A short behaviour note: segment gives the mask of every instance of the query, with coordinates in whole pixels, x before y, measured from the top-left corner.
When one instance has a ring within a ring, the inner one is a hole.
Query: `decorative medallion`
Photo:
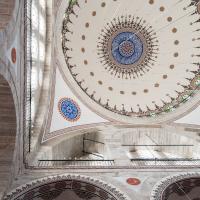
[[[80,117],[81,113],[81,111],[77,103],[73,100],[69,98],[63,98],[59,101],[58,106],[58,108],[61,115],[68,121],[73,122],[77,121]]]
[[[11,59],[14,64],[16,63],[17,56],[16,53],[16,49],[14,48],[12,48],[11,53]]]
[[[138,185],[142,182],[138,179],[136,178],[128,178],[127,181],[128,184],[131,185]]]
[[[123,193],[113,186],[104,182],[100,180],[94,179],[95,178],[85,176],[64,174],[59,176],[49,176],[49,177],[37,180],[22,186],[13,191],[12,191],[3,198],[5,200],[39,200],[37,199],[48,200],[73,199],[82,200],[89,200],[93,199],[100,200],[106,199],[107,200],[129,200],[129,198]]]
[[[199,200],[200,198],[200,174],[198,173],[184,173],[186,174],[181,174],[173,176],[166,177],[154,186],[151,198],[151,200],[172,200],[177,199],[186,200],[190,199],[195,200]]]
[[[158,41],[155,33],[150,25],[146,24],[146,21],[136,17],[129,15],[129,17],[122,16],[118,18],[114,18],[110,23],[107,23],[107,26],[102,30],[97,47],[98,49],[98,54],[102,64],[106,67],[104,68],[113,75],[123,79],[131,78],[135,78],[142,75],[147,72],[152,68],[157,57],[158,50]]]
[[[172,116],[176,117],[189,110],[193,106],[191,99],[199,92],[200,82],[200,47],[199,26],[200,24],[198,11],[199,1],[195,0],[189,1],[170,0],[166,1],[160,0],[155,1],[137,0],[119,0],[115,1],[111,0],[104,1],[100,0],[89,1],[73,0],[66,9],[62,26],[62,49],[64,56],[60,58],[62,63],[61,67],[64,75],[77,95],[92,109],[103,116],[109,119],[129,123],[140,123],[156,121],[169,120]],[[188,106],[184,107],[185,102]]]

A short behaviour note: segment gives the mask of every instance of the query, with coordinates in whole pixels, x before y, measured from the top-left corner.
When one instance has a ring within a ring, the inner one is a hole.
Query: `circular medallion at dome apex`
[[[143,20],[138,17],[134,17],[130,15],[128,16],[122,16],[117,19],[115,17],[109,24],[108,22],[106,28],[102,30],[100,35],[99,40],[97,47],[99,57],[106,70],[111,74],[118,77],[124,79],[126,76],[126,79],[136,78],[143,75],[147,72],[152,68],[157,57],[158,51],[158,41],[156,37],[156,33],[153,31],[152,27],[147,24],[145,20]]]
[[[112,55],[116,61],[120,64],[128,65],[136,63],[140,58],[142,56],[143,50],[143,46],[142,42],[138,36],[133,33],[129,32],[121,32],[123,33],[119,33],[113,40],[112,43],[112,47],[111,49]]]
[[[127,58],[132,56],[135,52],[135,47],[134,43],[133,43],[130,41],[124,41],[120,43],[118,49],[119,47],[119,54],[120,52],[121,56],[126,57],[127,57]],[[138,60],[141,55],[141,52],[139,56],[137,55],[136,59]],[[114,47],[112,47],[113,51],[114,51]],[[113,54],[114,57],[114,52]],[[140,49],[142,49],[141,47]],[[126,62],[125,64],[127,64]]]
[[[67,120],[72,122],[76,121],[80,118],[81,112],[79,107],[77,103],[73,100],[69,98],[63,98],[59,101],[58,106],[58,108],[61,115]]]
[[[81,1],[77,0],[70,3],[65,13],[62,29],[62,48],[66,64],[65,66],[63,61],[61,67],[65,77],[74,91],[82,101],[95,111],[105,117],[119,121],[135,123],[144,119],[157,121],[158,117],[173,116],[169,113],[180,113],[181,110],[191,109],[194,104],[187,103],[198,93],[199,87],[199,56],[200,52],[199,43],[199,15],[197,11],[196,5],[191,4],[191,0],[182,0],[184,1],[172,0],[167,1],[157,0],[152,4],[145,0],[138,1],[134,0],[128,0],[125,2],[121,0],[95,1]],[[192,106],[184,106],[185,103]]]

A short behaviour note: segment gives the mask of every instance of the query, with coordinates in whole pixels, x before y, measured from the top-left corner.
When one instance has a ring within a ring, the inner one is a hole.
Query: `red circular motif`
[[[138,179],[136,178],[128,178],[127,181],[128,184],[133,185],[138,185],[142,182]]]
[[[14,48],[12,48],[11,53],[11,58],[13,63],[16,63],[17,56],[16,55],[16,49]]]

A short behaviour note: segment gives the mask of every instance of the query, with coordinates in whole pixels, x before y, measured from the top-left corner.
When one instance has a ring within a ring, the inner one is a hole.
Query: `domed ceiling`
[[[106,1],[100,0],[72,0],[65,13],[62,30],[62,48],[66,63],[62,66],[65,77],[69,81],[72,88],[85,103],[98,113],[110,119],[115,119],[125,122],[134,122],[142,118],[150,118],[155,119],[155,116],[162,115],[173,111],[192,97],[196,92],[199,86],[199,68],[200,46],[199,28],[200,22],[200,7],[198,1],[184,0],[180,1],[170,0],[166,1],[160,0],[110,0]]]

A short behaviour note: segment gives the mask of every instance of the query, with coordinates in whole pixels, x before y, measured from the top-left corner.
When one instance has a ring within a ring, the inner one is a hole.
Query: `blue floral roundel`
[[[112,54],[114,59],[120,64],[126,65],[130,65],[136,63],[141,57],[143,53],[143,44],[141,40],[135,33],[131,32],[121,32],[113,39],[112,44]]]
[[[67,120],[72,122],[76,121],[80,118],[81,112],[81,111],[77,103],[73,100],[69,98],[62,98],[59,102],[58,106],[60,114]]]

